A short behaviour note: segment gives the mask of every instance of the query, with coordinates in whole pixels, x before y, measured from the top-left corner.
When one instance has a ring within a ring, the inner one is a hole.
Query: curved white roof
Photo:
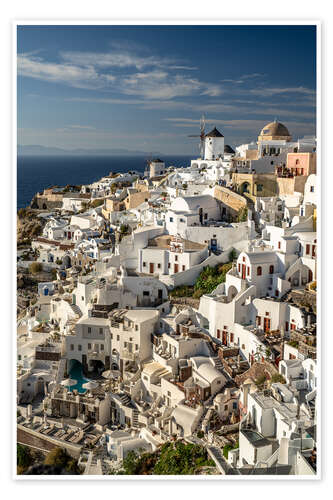
[[[217,206],[217,202],[213,196],[207,195],[199,195],[197,196],[181,197],[177,197],[172,203],[170,209],[176,211],[194,211],[200,208],[208,209],[210,208],[215,209]]]
[[[216,369],[211,363],[208,362],[206,363],[201,364],[197,370],[198,374],[204,378],[204,379],[210,383],[217,379],[220,379],[221,377],[225,379],[221,372]]]

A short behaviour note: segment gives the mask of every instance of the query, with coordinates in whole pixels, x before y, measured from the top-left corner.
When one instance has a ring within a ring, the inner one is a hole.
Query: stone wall
[[[220,186],[215,186],[214,192],[213,196],[218,200],[225,206],[229,208],[231,212],[237,213],[243,208],[247,205],[246,199],[242,196],[224,187]]]

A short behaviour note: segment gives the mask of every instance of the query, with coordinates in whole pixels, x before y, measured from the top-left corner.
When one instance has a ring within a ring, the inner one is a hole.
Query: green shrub
[[[272,383],[279,383],[286,384],[286,381],[284,377],[279,373],[277,374],[272,375],[271,380]]]
[[[41,263],[39,262],[33,262],[29,267],[29,272],[33,274],[36,274],[42,271],[43,267]]]
[[[104,199],[95,199],[97,200],[93,200],[90,204],[90,205],[92,208],[96,208],[104,204]]]
[[[33,457],[32,457],[30,449],[26,446],[20,445],[22,444],[17,444],[17,465],[20,467],[24,468],[28,468],[33,462]]]

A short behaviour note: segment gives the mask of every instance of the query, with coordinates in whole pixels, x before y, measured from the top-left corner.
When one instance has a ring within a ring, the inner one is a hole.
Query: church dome
[[[282,139],[287,140],[287,141],[291,139],[291,136],[286,126],[279,122],[275,120],[275,121],[268,124],[263,127],[258,138],[260,140],[272,140],[276,139],[277,140]]]

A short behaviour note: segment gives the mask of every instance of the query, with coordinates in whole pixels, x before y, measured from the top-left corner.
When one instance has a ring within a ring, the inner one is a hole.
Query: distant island
[[[88,155],[95,156],[113,156],[117,155],[130,156],[152,156],[161,155],[161,153],[156,151],[150,152],[123,149],[119,148],[93,149],[86,149],[82,148],[74,149],[65,149],[54,147],[47,147],[39,145],[18,145],[17,150],[18,156],[53,156],[57,155],[68,156],[72,155],[77,156],[84,156]]]

